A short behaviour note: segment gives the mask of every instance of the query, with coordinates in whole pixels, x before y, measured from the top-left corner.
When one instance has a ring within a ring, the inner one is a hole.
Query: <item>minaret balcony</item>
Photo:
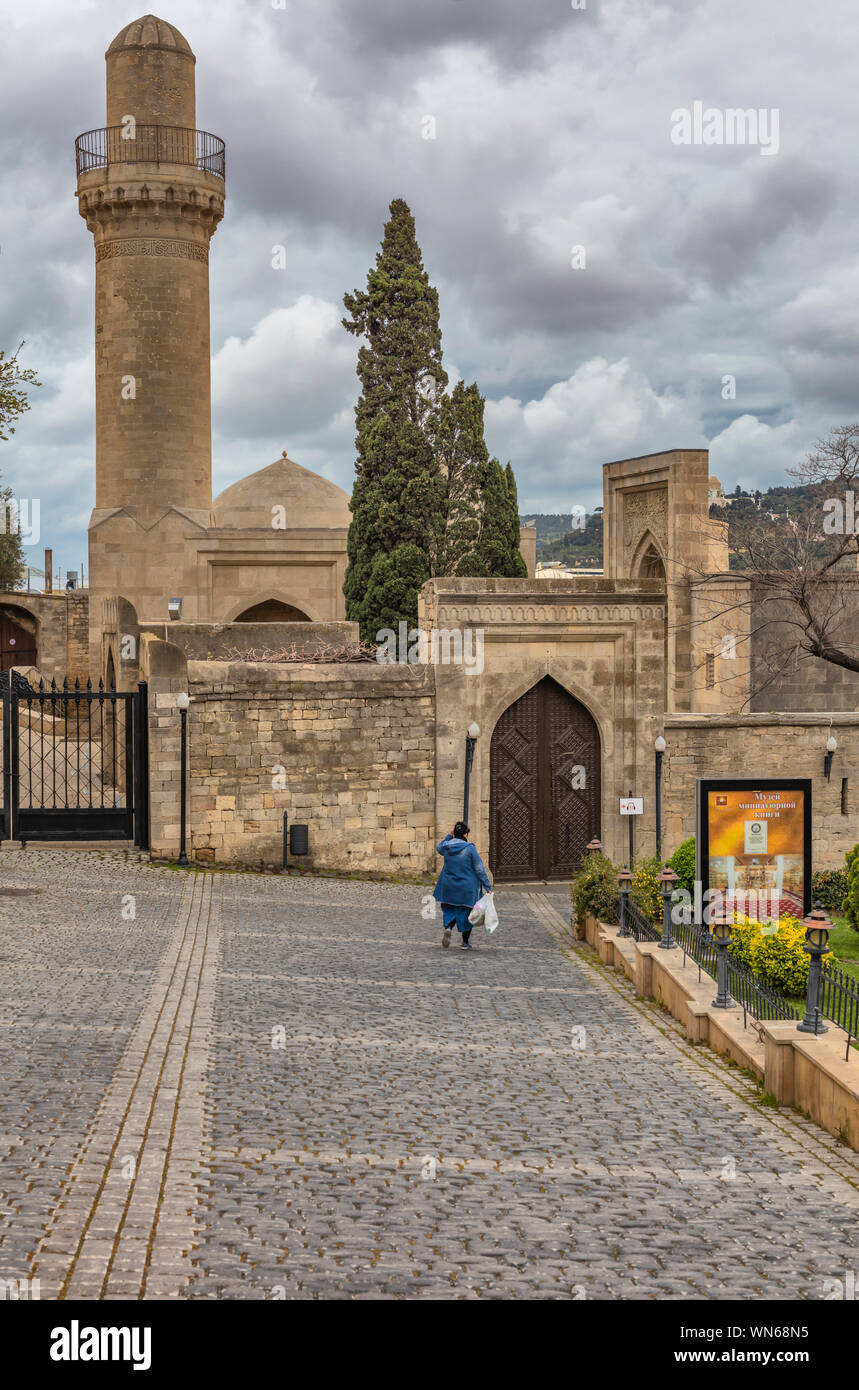
[[[75,144],[77,176],[99,169],[107,169],[114,164],[184,165],[225,180],[225,142],[209,132],[165,125],[138,124],[130,127],[114,126],[90,130],[77,137]]]

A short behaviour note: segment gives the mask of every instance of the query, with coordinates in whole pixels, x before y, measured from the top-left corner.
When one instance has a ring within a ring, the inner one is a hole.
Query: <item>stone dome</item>
[[[126,25],[110,44],[106,55],[125,49],[165,49],[170,51],[183,53],[193,58],[194,56],[188,42],[177,28],[153,15],[148,14]]]
[[[239,529],[254,528],[272,530],[273,508],[280,505],[285,508],[286,529],[331,529],[348,528],[352,518],[349,506],[349,495],[335,484],[295,463],[285,455],[275,462],[228,487],[213,502],[214,525],[218,528]]]

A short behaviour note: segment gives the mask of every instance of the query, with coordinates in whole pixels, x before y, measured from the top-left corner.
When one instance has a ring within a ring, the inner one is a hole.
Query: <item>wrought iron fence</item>
[[[78,136],[75,142],[77,174],[119,163],[168,163],[189,165],[220,178],[225,179],[225,144],[222,139],[206,131],[162,125],[137,124],[132,138],[125,127],[119,126],[94,129]]]
[[[728,991],[739,1006],[756,1020],[797,1019],[802,1015],[796,1006],[776,990],[763,983],[745,963],[738,961],[727,952],[726,958]],[[718,973],[718,950],[708,927],[700,922],[682,921],[671,924],[678,947],[698,965],[700,981],[702,971],[715,981]],[[636,939],[659,940],[660,936],[655,927],[635,907],[639,934]]]
[[[684,953],[693,959],[699,967],[699,981],[701,968],[715,980],[717,972],[717,952],[711,933],[705,925],[691,921],[682,921],[673,925],[674,937]]]
[[[661,941],[661,932],[657,928],[631,899],[627,896],[627,923],[635,941]]]
[[[841,968],[829,963],[822,965],[818,1001],[821,1016],[833,1022],[848,1034],[848,1058],[851,1038],[859,1036],[859,981],[851,977]]]
[[[728,952],[726,958],[728,992],[743,1009],[758,1021],[783,1020],[799,1020],[802,1012],[785,996],[763,983],[745,963],[737,961]]]

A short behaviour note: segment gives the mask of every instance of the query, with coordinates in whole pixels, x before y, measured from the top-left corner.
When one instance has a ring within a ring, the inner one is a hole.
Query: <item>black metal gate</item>
[[[92,682],[32,687],[17,671],[0,673],[3,711],[3,838],[24,842],[38,840],[132,840],[141,848],[149,848],[148,813],[148,767],[146,683],[131,693],[92,687]]]

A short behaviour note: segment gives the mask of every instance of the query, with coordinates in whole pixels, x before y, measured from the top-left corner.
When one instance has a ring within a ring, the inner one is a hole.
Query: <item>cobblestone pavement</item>
[[[562,895],[499,890],[500,927],[494,937],[477,928],[473,952],[440,949],[441,923],[421,918],[421,888],[334,880],[169,870],[121,852],[29,851],[0,856],[0,1279],[39,1279],[41,1297],[368,1298],[825,1298],[825,1283],[858,1268],[859,1157],[793,1113],[762,1108],[752,1083],[705,1049],[688,1046],[675,1025],[570,941]]]

